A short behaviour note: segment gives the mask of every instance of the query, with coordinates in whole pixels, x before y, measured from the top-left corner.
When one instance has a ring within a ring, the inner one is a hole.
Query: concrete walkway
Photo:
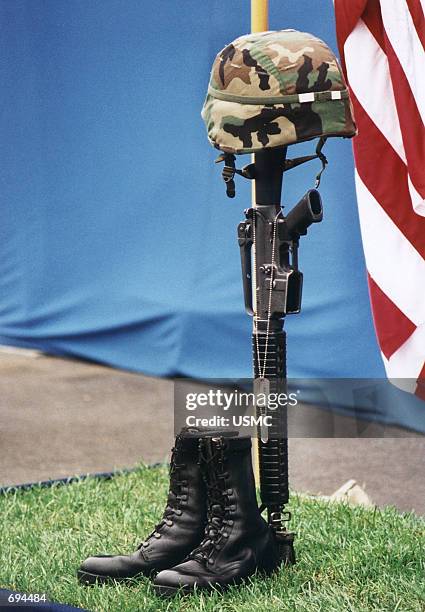
[[[148,463],[166,460],[173,441],[173,382],[112,369],[84,362],[50,357],[35,353],[4,348],[0,352],[0,486],[134,466],[141,460]],[[425,515],[425,437],[405,432],[399,429],[369,426],[360,438],[294,438],[290,440],[290,475],[292,488],[304,492],[330,494],[352,477],[363,485],[375,504],[381,505],[394,504],[401,510],[412,510]],[[325,420],[332,420],[336,432],[351,426],[356,429],[358,425],[345,417],[337,417],[316,409],[306,408],[297,410],[297,429],[302,430],[303,422],[317,422],[318,432]]]

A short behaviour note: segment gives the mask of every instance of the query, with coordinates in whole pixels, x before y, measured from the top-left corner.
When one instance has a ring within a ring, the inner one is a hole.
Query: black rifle
[[[286,159],[287,147],[266,149],[255,154],[254,162],[241,170],[235,168],[235,156],[228,154],[221,155],[217,161],[224,161],[223,177],[226,183],[228,197],[235,197],[234,174],[255,180],[255,207],[245,210],[246,220],[238,225],[238,240],[240,248],[245,306],[248,313],[255,318],[252,339],[254,382],[254,393],[286,393],[286,334],[283,328],[286,315],[300,312],[303,276],[298,267],[298,249],[300,236],[305,235],[309,226],[322,220],[323,212],[320,194],[316,189],[310,189],[285,218],[281,205],[281,196],[283,173],[299,164],[318,158],[322,161],[322,172],[327,162],[320,150],[324,144],[320,141],[315,155],[291,160]],[[287,406],[281,406],[271,413],[265,408],[257,406],[257,416],[272,416],[272,425],[266,429],[259,424],[257,431],[259,454],[260,487],[262,504],[261,510],[267,510],[268,522],[274,530],[279,544],[282,563],[295,563],[294,536],[285,526],[291,515],[284,509],[289,500],[288,465]],[[316,186],[321,182],[318,174]]]

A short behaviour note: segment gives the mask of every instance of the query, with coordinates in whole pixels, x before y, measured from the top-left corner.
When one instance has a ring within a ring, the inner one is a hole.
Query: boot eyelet
[[[166,523],[166,525],[170,527],[173,526],[173,521],[171,520],[167,520]]]
[[[147,542],[143,542],[142,545],[142,546],[146,548],[147,547],[149,546],[149,542],[145,541]]]
[[[232,495],[233,493],[233,489],[229,488],[229,490],[228,488],[226,492],[227,494],[228,495]]]
[[[177,509],[176,511],[175,509],[175,513],[177,516],[181,516],[183,513],[181,509]]]
[[[236,506],[235,505],[231,505],[230,507],[229,505],[229,509],[232,511],[235,511],[236,510]]]
[[[181,496],[181,500],[186,501],[187,501],[188,497],[185,493],[184,495]]]
[[[222,537],[227,538],[229,537],[229,534],[227,532],[223,532],[222,535]]]
[[[161,538],[161,534],[160,534],[156,532],[155,531],[154,536],[157,540],[158,539]]]
[[[229,520],[227,521],[228,525],[233,526],[234,522],[233,520]]]
[[[207,563],[212,565],[213,563],[214,565],[214,560],[209,558],[207,559]]]

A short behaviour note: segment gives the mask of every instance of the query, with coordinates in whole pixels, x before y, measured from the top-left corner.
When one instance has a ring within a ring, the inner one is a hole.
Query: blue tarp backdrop
[[[2,27],[1,191],[3,196],[0,251],[0,341],[83,357],[155,375],[181,375],[195,377],[248,377],[251,369],[250,318],[244,315],[236,227],[250,201],[250,184],[238,179],[236,200],[227,200],[215,158],[217,154],[209,145],[200,113],[214,56],[226,44],[249,29],[249,1],[156,0],[153,4],[134,0],[3,0],[0,4]],[[299,377],[376,377],[385,376],[372,325],[354,190],[351,142],[336,140],[326,144],[329,167],[323,177],[321,192],[325,208],[324,223],[313,227],[301,247],[300,259],[305,278],[303,313],[287,319],[289,375]],[[332,0],[271,3],[270,27],[310,30],[336,48]],[[285,176],[283,204],[291,206],[311,187],[320,165],[314,162]],[[296,155],[313,149],[312,143],[291,150]]]

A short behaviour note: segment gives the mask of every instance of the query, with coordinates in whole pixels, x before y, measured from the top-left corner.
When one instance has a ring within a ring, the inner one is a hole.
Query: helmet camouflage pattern
[[[334,54],[325,43],[311,34],[290,30],[280,30],[243,35],[219,52],[213,64],[207,95],[202,111],[202,116],[206,124],[210,142],[217,148],[229,153],[239,154],[259,151],[264,148],[288,145],[321,137],[352,137],[357,134],[348,90],[340,67]]]

